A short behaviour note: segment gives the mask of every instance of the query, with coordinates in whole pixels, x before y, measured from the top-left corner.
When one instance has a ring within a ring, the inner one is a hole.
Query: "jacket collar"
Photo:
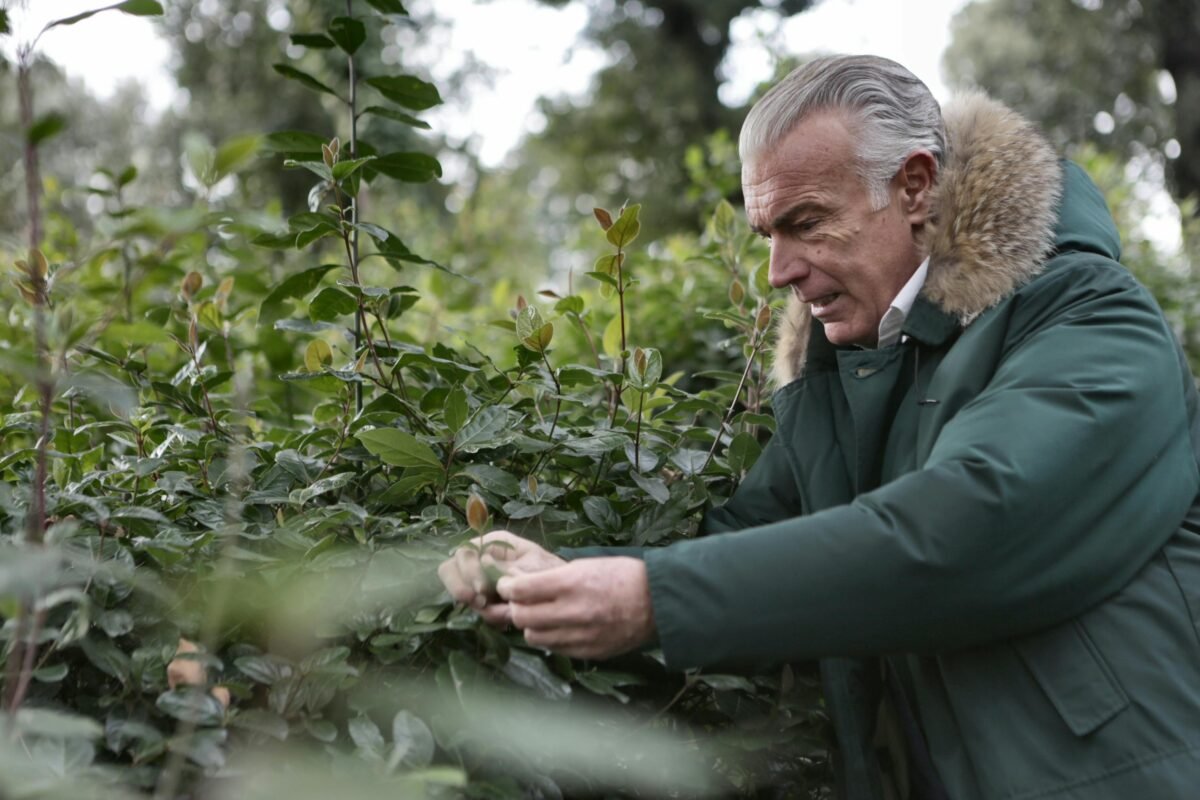
[[[1062,188],[1062,168],[1052,147],[1027,119],[980,93],[967,93],[948,104],[943,113],[947,134],[947,156],[935,189],[933,217],[925,232],[925,244],[930,260],[928,275],[914,310],[917,315],[904,330],[927,344],[944,342],[958,326],[964,327],[1038,274],[1053,247],[1058,205]],[[778,328],[774,378],[779,387],[802,375],[811,344],[819,353],[830,349],[820,324],[812,321],[808,306],[792,296]]]

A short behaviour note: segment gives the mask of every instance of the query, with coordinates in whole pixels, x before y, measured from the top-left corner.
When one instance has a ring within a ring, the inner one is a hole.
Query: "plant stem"
[[[635,462],[634,467],[640,471],[640,438],[645,397],[645,391],[639,391],[639,403],[635,431]]]
[[[353,55],[348,55],[349,108],[350,128],[350,156],[352,160],[357,157],[357,75]],[[356,284],[360,283],[358,275],[359,241],[357,228],[351,228],[350,236],[347,240],[352,276]],[[362,308],[362,301],[360,296],[359,301],[359,313],[355,318],[355,336],[356,352],[366,323]],[[356,412],[361,413],[363,405],[362,384],[355,383],[355,396]],[[350,219],[352,225],[357,225],[357,197],[351,197],[349,201]],[[353,17],[352,0],[346,0],[346,17]],[[378,370],[379,361],[372,344],[371,349]]]
[[[700,471],[701,475],[707,468],[714,456],[720,442],[721,434],[732,417],[737,405],[738,400],[750,374],[763,341],[761,334],[757,331],[753,334],[752,345],[752,350],[736,390],[729,407],[719,426],[703,466]]]

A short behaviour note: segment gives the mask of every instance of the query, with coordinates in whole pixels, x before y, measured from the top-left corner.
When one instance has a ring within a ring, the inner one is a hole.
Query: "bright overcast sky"
[[[497,165],[525,131],[539,124],[532,106],[539,95],[565,92],[575,94],[584,91],[593,72],[605,63],[603,55],[592,48],[571,47],[586,22],[587,10],[574,3],[557,10],[530,0],[442,0],[437,11],[453,18],[450,41],[439,49],[446,57],[443,69],[432,67],[435,80],[467,52],[496,70],[493,88],[468,100],[449,98],[445,110],[426,115],[436,127],[455,137],[477,136],[479,155],[485,164]],[[947,94],[940,72],[940,58],[948,40],[949,19],[967,0],[825,0],[780,28],[774,13],[762,11],[745,15],[734,23],[734,44],[728,64],[730,75],[721,97],[728,102],[743,102],[757,82],[769,77],[771,65],[761,39],[768,38],[783,45],[787,52],[872,52],[904,63],[944,101]],[[83,79],[96,94],[107,97],[121,81],[136,79],[145,84],[153,108],[169,107],[175,92],[167,67],[171,53],[150,20],[107,11],[75,26],[55,28],[44,36],[38,48],[72,75]],[[28,42],[47,21],[105,5],[105,0],[29,0],[27,9],[15,9],[13,35],[3,47],[10,56],[13,43]]]

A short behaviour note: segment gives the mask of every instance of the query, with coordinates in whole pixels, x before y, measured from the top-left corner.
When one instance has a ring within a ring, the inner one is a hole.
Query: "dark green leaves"
[[[349,55],[353,55],[366,40],[366,29],[362,22],[350,17],[335,17],[329,25],[328,34],[339,47]]]
[[[348,293],[340,289],[332,287],[326,287],[319,292],[309,304],[309,314],[312,319],[317,320],[330,321],[344,315],[350,314],[357,310],[358,305],[356,300]]]
[[[369,106],[360,113],[369,114],[404,123],[404,124],[421,129],[430,129],[430,125],[423,121],[406,113],[382,106]]]
[[[418,111],[430,108],[443,102],[435,86],[412,76],[404,75],[368,78],[365,82],[377,90],[388,100],[409,109]]]
[[[382,174],[406,182],[425,182],[442,176],[441,166],[437,159],[424,153],[410,152],[397,152],[378,157],[371,162],[368,168],[369,172]]]
[[[39,118],[30,128],[27,134],[27,142],[32,146],[36,146],[60,132],[66,127],[66,120],[64,116],[55,112],[51,112]]]
[[[158,16],[163,14],[163,7],[155,0],[124,0],[126,1],[103,7],[83,12],[69,17],[56,20],[46,25],[45,31],[57,26],[73,25],[99,13],[110,10],[115,10],[135,16]]]
[[[271,66],[279,74],[285,77],[298,82],[313,90],[320,92],[329,94],[340,99],[340,95],[333,89],[307,73],[300,70],[287,64],[278,63]]]
[[[417,439],[412,434],[393,428],[378,428],[356,434],[356,438],[373,454],[389,465],[404,467],[434,467],[441,469],[442,463],[431,447]]]
[[[337,46],[334,41],[322,34],[292,34],[290,37],[291,42],[296,45],[314,49],[331,49]]]
[[[327,272],[339,267],[335,264],[326,264],[321,266],[312,268],[289,277],[279,284],[264,300],[260,306],[258,324],[264,327],[270,327],[285,315],[284,303],[287,299],[301,297],[313,291]]]
[[[366,0],[366,2],[376,10],[384,14],[395,14],[407,16],[408,13],[403,6],[400,0]]]

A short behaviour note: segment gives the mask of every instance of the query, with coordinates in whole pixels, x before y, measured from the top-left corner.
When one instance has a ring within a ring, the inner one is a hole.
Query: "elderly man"
[[[828,710],[837,730],[840,792],[847,797],[1126,800],[1200,797],[1200,417],[1195,387],[1172,333],[1150,295],[1120,266],[1117,234],[1099,193],[1078,167],[1060,161],[1030,123],[982,95],[963,98],[942,113],[925,86],[900,65],[874,57],[830,57],[802,66],[769,91],[750,112],[740,138],[746,208],[752,227],[771,241],[770,282],[791,292],[777,350],[776,434],[729,503],[706,514],[703,538],[643,551],[575,551],[562,558],[502,531],[488,538],[509,543],[484,554],[509,572],[489,601],[476,552],[461,549],[439,571],[450,592],[494,623],[518,625],[530,643],[575,656],[601,658],[657,641],[669,665],[682,668],[820,658]],[[890,730],[906,752],[886,758],[875,745]]]

